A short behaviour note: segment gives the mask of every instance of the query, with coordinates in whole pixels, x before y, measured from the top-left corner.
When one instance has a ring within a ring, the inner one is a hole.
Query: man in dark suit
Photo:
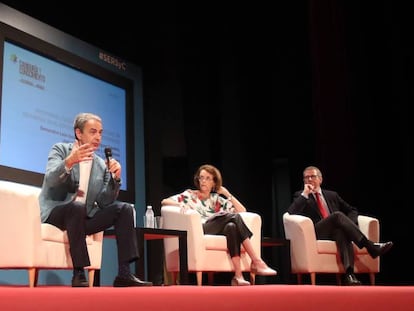
[[[118,249],[118,275],[113,283],[114,287],[137,286],[151,286],[151,282],[141,281],[130,272],[130,263],[138,258],[137,240],[134,227],[133,206],[127,203],[116,201],[121,183],[121,166],[119,162],[111,157],[108,162],[95,154],[101,143],[103,130],[102,121],[99,116],[89,113],[81,113],[76,116],[74,124],[75,143],[56,143],[49,152],[47,166],[39,199],[42,222],[51,224],[67,232],[70,248],[70,253],[74,268],[72,282],[72,287],[87,287],[88,283],[83,269],[90,265],[90,261],[85,240],[86,235],[90,235],[114,226],[114,230]]]
[[[349,204],[340,197],[337,192],[321,189],[321,185],[323,180],[321,171],[316,167],[310,166],[304,169],[303,174],[304,187],[303,190],[295,192],[293,200],[287,211],[291,214],[297,214],[309,217],[313,221],[315,228],[315,232],[318,239],[327,239],[336,241],[344,268],[345,272],[344,285],[360,285],[361,283],[354,274],[354,254],[352,241],[360,248],[366,247],[367,250],[371,257],[375,258],[384,254],[389,251],[393,244],[392,242],[380,243],[375,243],[371,241],[360,231],[357,220],[358,214],[357,209]]]

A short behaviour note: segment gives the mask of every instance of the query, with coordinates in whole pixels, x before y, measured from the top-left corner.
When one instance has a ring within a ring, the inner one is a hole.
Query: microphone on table
[[[107,160],[107,165],[109,169],[109,163],[112,157],[112,151],[110,147],[106,147],[104,150],[105,155]]]

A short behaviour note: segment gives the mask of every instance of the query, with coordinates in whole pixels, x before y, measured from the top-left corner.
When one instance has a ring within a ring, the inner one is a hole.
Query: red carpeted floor
[[[124,311],[131,310],[199,311],[258,310],[262,311],[269,310],[298,311],[303,310],[334,311],[355,311],[359,310],[392,311],[414,310],[414,286],[366,286],[352,287],[321,285],[260,285],[244,287],[218,286],[204,286],[182,285],[180,286],[164,286],[125,288],[102,287],[86,288],[74,288],[63,286],[41,286],[34,288],[7,286],[0,286],[0,310],[64,310],[120,310]]]

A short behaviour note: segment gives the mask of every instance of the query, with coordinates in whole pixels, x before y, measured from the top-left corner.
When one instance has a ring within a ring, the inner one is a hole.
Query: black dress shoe
[[[379,253],[378,256],[382,256],[383,255],[391,249],[391,247],[395,244],[390,241],[391,242],[381,243],[374,243],[374,245],[378,245],[379,249]]]
[[[113,286],[116,287],[124,287],[143,286],[151,286],[153,285],[152,282],[143,281],[138,278],[132,274],[129,274],[129,275],[125,277],[117,276],[114,281]]]
[[[393,242],[389,241],[390,242],[382,243],[373,243],[375,248],[375,251],[370,255],[374,258],[381,256],[388,252],[392,247],[393,246]]]
[[[345,274],[344,281],[344,285],[347,286],[357,286],[362,284],[356,277],[354,274]]]
[[[89,284],[86,278],[84,273],[76,273],[72,278],[72,287],[88,287],[89,285]]]

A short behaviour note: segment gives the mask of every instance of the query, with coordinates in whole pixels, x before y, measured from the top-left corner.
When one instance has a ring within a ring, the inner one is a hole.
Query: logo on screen
[[[45,86],[44,85],[46,81],[46,76],[42,73],[42,69],[38,66],[22,60],[18,58],[17,54],[10,54],[10,60],[14,63],[18,63],[19,67],[18,66],[19,73],[23,76],[20,80],[21,83],[35,87],[39,89],[44,90]]]

